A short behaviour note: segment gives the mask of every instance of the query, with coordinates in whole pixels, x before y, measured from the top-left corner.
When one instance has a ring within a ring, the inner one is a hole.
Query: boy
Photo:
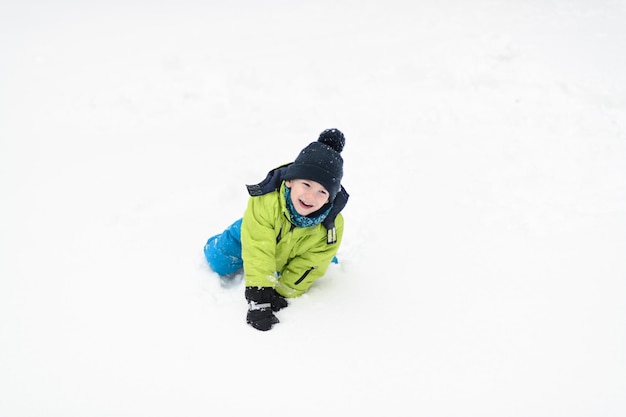
[[[232,274],[243,268],[245,277],[245,296],[248,303],[247,323],[258,330],[267,331],[280,320],[273,314],[288,305],[286,298],[296,297],[307,291],[315,280],[323,276],[336,254],[342,240],[344,221],[340,212],[346,205],[349,195],[341,185],[343,173],[343,160],[340,154],[345,144],[345,136],[337,129],[327,129],[321,133],[317,141],[311,143],[301,151],[294,162],[273,169],[261,183],[247,186],[250,198],[242,219],[237,220],[222,233],[209,238],[204,248],[205,257],[213,270],[222,276]]]

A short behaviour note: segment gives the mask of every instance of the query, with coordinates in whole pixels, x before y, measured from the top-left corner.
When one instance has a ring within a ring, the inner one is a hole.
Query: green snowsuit
[[[323,276],[341,244],[344,226],[344,221],[341,213],[337,213],[334,219],[334,230],[330,231],[321,223],[307,228],[297,227],[291,222],[285,199],[285,185],[283,181],[279,189],[262,195],[251,197],[243,217],[241,230],[242,257],[244,262],[245,282],[246,287],[274,287],[277,292],[286,297],[296,297],[307,291],[316,280]],[[329,232],[336,232],[336,241],[329,243]]]

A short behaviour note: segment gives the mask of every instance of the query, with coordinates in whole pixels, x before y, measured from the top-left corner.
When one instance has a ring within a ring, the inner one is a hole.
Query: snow
[[[331,414],[457,417],[622,416],[626,414],[626,79],[626,3],[617,0],[423,1],[159,1],[89,2],[1,1],[0,7],[0,416],[131,416],[282,415],[315,416]],[[307,293],[278,314],[281,323],[267,333],[246,326],[242,284],[224,289],[202,259],[203,242],[241,216],[248,198],[244,184],[260,181],[269,169],[289,161],[323,130],[335,126],[346,134],[344,185],[352,196],[345,210],[346,230],[337,265]]]

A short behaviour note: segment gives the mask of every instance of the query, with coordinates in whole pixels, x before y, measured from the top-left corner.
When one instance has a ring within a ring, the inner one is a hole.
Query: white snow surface
[[[623,417],[626,411],[626,11],[623,0],[315,1],[31,1],[0,1],[0,416],[8,417],[373,415],[447,417]],[[203,243],[242,215],[248,196],[244,185],[261,181],[269,170],[292,159],[325,128],[339,127],[346,135],[344,186],[352,196],[345,210],[346,228],[339,261],[310,291],[277,314],[282,322],[269,332],[258,332],[245,323],[244,287],[223,288],[202,257]]]

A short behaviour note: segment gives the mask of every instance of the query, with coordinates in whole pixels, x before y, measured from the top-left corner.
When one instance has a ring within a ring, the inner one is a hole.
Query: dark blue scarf
[[[304,228],[316,225],[322,222],[327,216],[332,208],[332,204],[329,204],[329,207],[323,212],[319,214],[313,213],[316,216],[312,217],[304,216],[298,214],[291,200],[290,193],[290,189],[287,187],[285,187],[285,194],[286,206],[289,213],[292,221],[296,226]]]

